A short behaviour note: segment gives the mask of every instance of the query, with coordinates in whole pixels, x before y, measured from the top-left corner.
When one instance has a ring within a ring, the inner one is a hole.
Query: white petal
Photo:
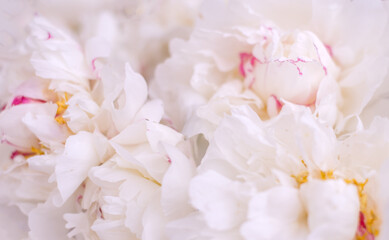
[[[135,115],[140,109],[145,102],[147,98],[147,85],[143,77],[139,74],[134,72],[130,65],[126,64],[125,72],[124,89],[124,97],[125,101],[121,107],[117,108],[112,110],[112,117],[115,124],[118,130],[124,129],[133,119]]]
[[[148,121],[146,125],[147,125],[147,130],[146,134],[150,145],[153,150],[153,151],[158,152],[162,149],[161,148],[160,144],[162,143],[169,144],[174,146],[178,144],[179,142],[183,140],[183,135],[168,127],[154,122]]]
[[[52,203],[50,198],[43,204],[39,204],[38,207],[31,211],[29,215],[29,225],[30,229],[29,236],[31,240],[50,240],[54,239],[65,240],[69,239],[67,236],[68,231],[65,227],[66,222],[63,218],[64,213],[71,212],[73,207],[70,201],[64,205],[60,208],[55,207]]]
[[[27,113],[22,120],[24,124],[28,127],[30,131],[34,133],[37,138],[43,143],[49,146],[53,144],[63,143],[68,136],[67,130],[65,126],[61,126],[55,121],[54,116],[46,115],[42,115]]]
[[[307,209],[309,233],[308,239],[311,240],[332,239],[336,240],[349,239],[353,239],[356,233],[359,220],[359,202],[358,193],[355,185],[347,184],[342,180],[329,180],[323,181],[314,179],[309,181],[301,186],[301,197]]]
[[[236,227],[245,219],[246,213],[246,209],[249,193],[249,188],[242,183],[236,181],[232,181],[216,172],[212,171],[209,171],[201,175],[196,176],[191,182],[189,188],[190,200],[193,206],[203,213],[206,223],[213,229],[218,230],[227,230]]]
[[[241,230],[242,235],[248,240],[261,239],[283,240],[292,239],[306,239],[307,233],[307,229],[305,217],[305,210],[302,201],[300,200],[298,188],[281,187],[275,187],[263,192],[256,194],[251,200],[249,204],[248,215],[248,221],[242,225]]]
[[[89,74],[86,68],[84,57],[79,45],[68,35],[59,29],[50,24],[47,20],[39,16],[35,16],[31,25],[32,31],[30,41],[32,45],[36,48],[31,59],[31,63],[36,71],[36,75],[43,78],[64,81],[71,81],[87,88]]]
[[[161,203],[164,212],[167,217],[177,218],[183,216],[191,211],[191,207],[189,205],[189,195],[188,191],[191,178],[195,175],[195,165],[193,161],[189,159],[182,153],[175,148],[165,144],[165,148],[171,162],[169,167],[165,174],[162,182],[161,197]]]
[[[69,137],[66,142],[64,152],[62,156],[59,156],[57,164],[55,168],[55,175],[59,192],[55,199],[55,204],[60,206],[67,200],[85,179],[88,175],[89,170],[103,161],[107,150],[107,144],[106,140],[103,136],[86,132],[80,132],[75,135]]]
[[[24,104],[15,106],[0,113],[0,132],[2,135],[2,140],[8,142],[15,145],[20,148],[24,148],[26,151],[30,151],[32,146],[38,147],[37,140],[33,133],[26,127],[22,121],[26,114],[29,113],[37,115],[51,116],[54,118],[56,112],[57,106],[54,104],[29,103],[31,104]]]

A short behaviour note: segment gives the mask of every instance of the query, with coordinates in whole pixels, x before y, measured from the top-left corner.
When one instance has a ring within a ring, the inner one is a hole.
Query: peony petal
[[[312,180],[301,186],[301,197],[307,209],[308,221],[308,225],[310,232],[307,239],[311,240],[330,239],[353,239],[357,231],[357,227],[359,222],[359,202],[358,193],[356,187],[351,184],[347,184],[342,180],[328,180],[324,181],[318,180]]]
[[[139,74],[134,72],[134,71],[129,64],[126,64],[125,71],[125,78],[123,86],[124,86],[124,103],[118,108],[112,110],[112,117],[114,122],[117,129],[120,130],[124,129],[133,119],[135,115],[140,109],[145,102],[147,98],[147,85],[143,77]]]
[[[188,203],[189,197],[188,189],[191,178],[194,176],[196,167],[193,161],[189,159],[181,152],[177,149],[169,145],[164,145],[166,152],[169,157],[170,161],[170,166],[166,172],[163,179],[162,183],[161,192],[161,204],[163,208],[164,214],[169,218],[176,218],[181,217],[187,214],[192,210]]]
[[[308,231],[305,220],[305,210],[300,198],[298,189],[279,186],[257,194],[252,198],[249,204],[248,215],[248,221],[242,225],[241,230],[242,235],[248,240],[261,239],[270,239],[274,240],[278,239],[282,240],[293,239],[306,239]]]
[[[81,131],[67,139],[63,155],[59,156],[57,162],[55,169],[55,176],[59,193],[54,200],[55,200],[55,205],[60,206],[67,200],[85,179],[88,175],[90,168],[99,164],[104,161],[108,150],[107,140],[103,136]]]
[[[204,174],[194,177],[190,184],[189,190],[190,200],[193,206],[199,210],[203,214],[206,221],[210,228],[217,230],[228,230],[237,226],[243,221],[246,215],[246,203],[250,194],[248,186],[242,183],[228,179],[216,172],[210,170]]]

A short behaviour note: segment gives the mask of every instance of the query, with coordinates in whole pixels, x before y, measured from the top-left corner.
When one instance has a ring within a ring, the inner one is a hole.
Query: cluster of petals
[[[1,202],[13,207],[4,207],[5,211],[16,213],[9,223],[16,229],[1,229],[0,235],[5,239],[113,239],[156,239],[157,234],[163,236],[161,224],[155,222],[160,213],[155,211],[155,201],[161,198],[160,190],[162,181],[173,159],[180,158],[190,161],[182,152],[188,150],[182,134],[160,123],[164,113],[163,102],[149,99],[147,82],[134,68],[149,78],[155,63],[165,56],[163,48],[170,37],[169,31],[177,31],[176,36],[185,35],[191,19],[186,15],[187,22],[180,22],[181,15],[166,23],[166,29],[160,29],[155,19],[166,17],[176,1],[167,1],[162,5],[167,12],[159,12],[159,16],[139,13],[141,22],[124,28],[120,22],[125,20],[114,16],[116,5],[111,12],[103,11],[103,4],[97,14],[89,13],[96,23],[85,33],[88,37],[79,41],[68,27],[73,20],[83,27],[90,25],[79,19],[66,19],[63,12],[78,4],[74,2],[63,9],[52,7],[58,16],[51,16],[52,22],[42,15],[47,11],[43,6],[41,12],[26,16],[31,22],[27,25],[17,13],[30,13],[28,7],[9,4],[10,12],[14,6],[15,15],[27,31],[19,34],[25,38],[19,42],[10,43],[14,49],[4,49],[4,59],[2,75],[2,85],[9,90],[2,99],[2,108],[0,114],[0,125],[2,161],[1,166]],[[123,30],[127,34],[141,32],[143,28],[154,28],[160,31],[153,36],[143,36],[133,42],[146,40],[155,45],[152,60],[147,52],[137,53],[139,47],[122,52],[123,43],[119,31]],[[154,11],[149,4],[132,4],[142,11]],[[13,61],[5,58],[15,54]],[[20,66],[20,73],[13,69]],[[12,37],[12,32],[5,31]]]
[[[0,26],[0,238],[42,240],[60,239],[95,240],[101,239],[184,240],[339,240],[381,240],[389,238],[389,196],[386,189],[389,174],[389,113],[387,105],[389,78],[389,3],[380,0],[336,1],[304,0],[298,1],[232,0],[94,1],[90,0],[48,1],[0,0],[0,21],[10,23]]]

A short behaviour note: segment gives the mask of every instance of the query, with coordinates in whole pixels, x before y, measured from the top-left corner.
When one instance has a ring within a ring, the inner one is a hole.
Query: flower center
[[[58,101],[56,103],[58,107],[57,110],[55,120],[61,125],[66,123],[66,121],[63,117],[63,113],[67,110],[68,106],[67,102],[69,99],[69,97],[67,93],[65,92],[64,96]]]
[[[42,145],[41,144],[39,148],[31,147],[31,151],[29,152],[24,152],[17,150],[13,151],[10,157],[13,161],[17,156],[22,156],[27,159],[34,156],[38,155],[42,155],[46,153],[43,150],[45,147]]]
[[[373,208],[368,205],[368,197],[364,190],[365,186],[368,181],[368,178],[363,182],[358,182],[354,179],[350,180],[346,180],[345,179],[346,183],[353,184],[357,187],[359,199],[360,199],[360,205],[359,224],[356,235],[356,240],[374,240],[379,233],[379,223],[378,218],[373,209]]]
[[[363,182],[359,182],[354,179],[342,179],[348,184],[352,184],[356,186],[358,194],[360,205],[359,223],[356,234],[356,240],[374,240],[379,233],[379,227],[380,223],[378,218],[372,206],[368,204],[368,196],[365,190],[365,186],[369,180],[367,179]],[[295,180],[299,188],[304,183],[308,182],[308,178],[310,174],[306,169],[297,175],[291,175]],[[326,171],[321,171],[315,176],[322,180],[335,179],[337,178],[333,175],[333,170]],[[306,165],[304,161],[302,161],[305,167]]]

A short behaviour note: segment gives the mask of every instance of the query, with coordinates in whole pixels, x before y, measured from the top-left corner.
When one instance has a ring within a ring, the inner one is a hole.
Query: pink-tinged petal
[[[277,30],[273,30],[267,38],[266,44],[258,45],[250,52],[244,52],[240,53],[240,61],[239,70],[244,78],[245,86],[251,89],[263,99],[261,100],[266,100],[273,94],[280,98],[293,103],[303,105],[312,105],[315,101],[317,92],[321,82],[329,77],[337,78],[339,72],[338,68],[323,44],[314,33],[307,31],[296,31],[287,34]]]
[[[112,48],[115,43],[115,40],[118,34],[118,24],[115,16],[108,12],[103,12],[105,13],[100,14],[95,23],[95,35],[86,42],[85,47],[85,54],[87,62],[90,62],[93,71],[99,78],[99,63],[98,65],[99,60],[103,60],[108,57],[111,53]]]
[[[248,53],[240,53],[240,61],[239,70],[243,77],[246,77],[246,73],[245,66],[246,62],[251,58],[252,58],[252,54]]]
[[[96,62],[97,58],[93,58],[91,62],[92,68],[94,72],[96,69],[95,60]]]
[[[375,238],[374,234],[373,234],[367,229],[365,216],[364,215],[361,211],[359,214],[359,223],[356,235],[358,238],[359,239],[370,240],[374,240]]]
[[[281,110],[283,105],[275,95],[272,95],[268,98],[267,103],[267,112],[270,117],[275,117]]]
[[[48,86],[49,82],[47,80],[43,80],[38,78],[34,78],[27,80],[20,84],[16,89],[12,90],[13,96],[21,96],[35,100],[39,101],[42,100],[54,99],[56,97],[53,92],[49,91],[48,90]]]
[[[57,107],[55,104],[47,103],[32,103],[28,104],[20,104],[12,107],[0,113],[0,132],[2,141],[10,144],[16,146],[18,150],[29,151],[32,146],[38,147],[38,140],[34,134],[34,133],[30,131],[23,121],[24,117],[28,114],[39,115],[45,115],[54,118],[56,111]]]
[[[23,152],[16,150],[14,151],[13,151],[10,157],[13,160],[18,156],[28,157],[34,155],[34,153],[30,152]]]
[[[70,35],[54,26],[44,18],[40,16],[35,16],[30,25],[31,34],[29,40],[32,44],[33,48],[33,53],[30,61],[35,71],[36,75],[44,79],[51,79],[52,82],[60,81],[61,82],[70,82],[75,83],[87,90],[89,86],[88,80],[90,76],[82,50],[80,46]],[[55,36],[55,40],[54,42],[53,36]],[[50,33],[50,39],[48,34],[48,33]]]
[[[328,52],[331,57],[334,57],[333,48],[332,49],[331,45],[326,44],[323,46],[325,46]]]
[[[16,96],[13,100],[11,104],[11,106],[14,106],[22,104],[37,103],[44,103],[47,101],[39,99],[35,99],[23,96]]]

